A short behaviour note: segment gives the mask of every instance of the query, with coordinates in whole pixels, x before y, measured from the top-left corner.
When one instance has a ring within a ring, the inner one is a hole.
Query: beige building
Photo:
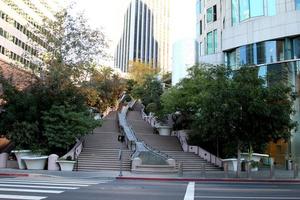
[[[160,68],[163,73],[171,70],[170,67],[170,32],[169,34],[170,27],[170,0],[132,0],[125,14],[123,32],[115,53],[115,67],[124,72],[128,72],[128,66],[130,61],[139,61],[150,64],[155,68]]]
[[[42,30],[46,30],[42,27],[43,19],[47,18],[51,20],[55,20],[55,13],[61,9],[61,7],[57,0],[0,0],[0,62],[2,67],[4,67],[3,63],[12,64],[22,70],[29,71],[31,67],[43,63],[38,57],[39,52],[43,51],[49,48],[44,37],[38,34]]]

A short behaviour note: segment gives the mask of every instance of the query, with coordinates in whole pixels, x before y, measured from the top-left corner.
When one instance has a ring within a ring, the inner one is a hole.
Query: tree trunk
[[[236,177],[239,178],[240,178],[241,166],[241,156],[240,145],[240,141],[238,141],[237,148],[237,168]]]

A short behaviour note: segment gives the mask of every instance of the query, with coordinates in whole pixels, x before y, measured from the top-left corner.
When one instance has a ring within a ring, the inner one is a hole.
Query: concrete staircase
[[[87,136],[84,144],[84,148],[78,159],[78,171],[86,171],[109,170],[119,170],[119,159],[118,161],[119,150],[122,146],[123,150],[123,163],[122,161],[123,170],[130,171],[131,167],[131,161],[130,159],[131,151],[127,149],[125,145],[121,146],[121,143],[117,141],[118,135],[120,134],[119,132],[117,120],[117,111],[113,111],[106,116],[101,127],[95,129],[92,134]]]
[[[161,136],[154,133],[154,129],[146,122],[142,119],[140,111],[141,107],[137,102],[134,107],[133,111],[129,111],[127,117],[127,121],[132,127],[136,134],[137,138],[144,141],[145,143],[158,150],[165,153],[176,160],[178,163],[182,163],[183,167],[183,171],[201,171],[202,167],[202,164],[205,164],[206,170],[214,171],[219,171],[221,169],[209,163],[203,159],[193,153],[189,152],[184,152],[177,137],[173,136]]]

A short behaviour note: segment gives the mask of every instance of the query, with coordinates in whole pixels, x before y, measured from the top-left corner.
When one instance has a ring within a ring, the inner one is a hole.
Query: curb
[[[55,177],[51,175],[42,174],[38,174],[24,173],[0,173],[0,178],[1,176],[12,177]]]
[[[192,182],[226,182],[235,183],[233,182],[240,183],[295,183],[300,184],[300,180],[298,179],[294,180],[290,179],[283,179],[279,180],[269,179],[229,179],[231,178],[225,179],[215,179],[195,178],[160,178],[136,177],[116,177],[117,180],[135,180],[154,181],[173,181]]]
[[[0,173],[0,176],[6,176],[21,177],[26,177],[30,176],[30,174],[18,173]]]

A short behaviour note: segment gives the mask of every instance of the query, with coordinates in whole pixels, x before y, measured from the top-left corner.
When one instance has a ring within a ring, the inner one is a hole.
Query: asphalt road
[[[268,200],[300,200],[300,184],[250,183],[215,183],[181,182],[138,181],[128,180],[100,179],[87,179],[65,178],[49,178],[45,177],[39,178],[24,177],[22,178],[0,178],[0,199],[25,199],[38,200],[42,199],[53,200],[178,200],[227,199],[238,199],[243,200],[247,199]]]

